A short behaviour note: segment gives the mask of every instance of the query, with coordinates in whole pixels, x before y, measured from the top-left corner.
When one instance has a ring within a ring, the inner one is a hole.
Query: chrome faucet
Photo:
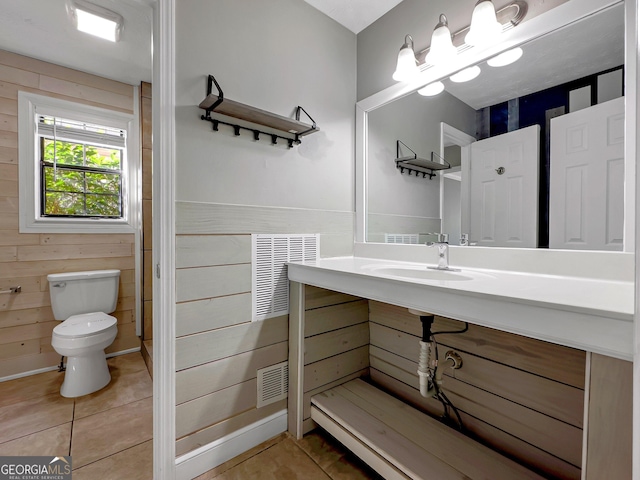
[[[434,242],[428,242],[426,245],[430,247],[435,246],[438,250],[438,265],[435,267],[427,267],[432,269],[454,271],[459,271],[459,269],[454,269],[449,267],[449,253],[448,234],[444,233],[435,233],[438,239]]]

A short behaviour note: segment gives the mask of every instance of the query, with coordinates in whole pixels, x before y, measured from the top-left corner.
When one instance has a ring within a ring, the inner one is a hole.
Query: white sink
[[[466,272],[451,270],[440,270],[428,268],[420,265],[402,265],[395,264],[391,265],[374,265],[363,267],[367,270],[378,275],[400,278],[406,278],[430,281],[465,281],[477,279],[478,277],[476,273],[470,274]]]

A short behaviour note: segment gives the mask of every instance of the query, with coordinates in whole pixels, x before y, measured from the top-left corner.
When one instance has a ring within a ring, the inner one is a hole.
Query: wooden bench
[[[421,412],[360,379],[356,379],[311,397],[311,418],[386,479],[423,479],[438,480],[461,479],[511,480],[543,478],[533,472]]]

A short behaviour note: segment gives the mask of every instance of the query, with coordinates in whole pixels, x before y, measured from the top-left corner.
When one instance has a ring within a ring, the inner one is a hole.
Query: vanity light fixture
[[[433,96],[437,95],[442,92],[446,88],[442,82],[437,81],[432,83],[431,83],[422,88],[418,90],[418,94],[425,96]]]
[[[451,76],[450,79],[452,82],[459,83],[463,83],[475,79],[481,72],[481,68],[477,66],[472,66],[465,69]]]
[[[478,0],[472,16],[472,25],[451,34],[446,16],[442,13],[433,33],[430,46],[418,52],[414,51],[413,40],[410,35],[405,35],[405,41],[398,55],[397,67],[393,77],[395,81],[403,81],[410,80],[421,71],[432,66],[441,64],[456,55],[472,47],[471,42],[480,47],[487,45],[483,42],[492,37],[491,30],[497,31],[498,26],[500,30],[498,35],[515,27],[526,17],[528,10],[527,0],[515,0],[496,11],[490,0]],[[478,23],[474,18],[493,17],[497,20],[488,27],[489,33],[483,33],[482,22]],[[477,25],[481,33],[476,34]]]
[[[473,11],[471,23],[469,30],[465,38],[465,43],[472,46],[486,46],[497,42],[503,28],[502,24],[498,22],[494,5],[491,0],[478,0]]]
[[[78,30],[116,43],[120,38],[121,33],[124,21],[122,16],[117,13],[97,5],[84,0],[67,0],[67,11],[74,25]]]
[[[452,41],[452,36],[448,26],[448,22],[445,15],[441,14],[439,18],[439,22],[436,26],[433,32],[429,51],[425,58],[425,62],[432,65],[439,65],[457,55],[457,50]]]
[[[397,81],[407,81],[419,74],[419,70],[414,50],[413,38],[409,35],[405,35],[405,42],[402,46],[398,54],[397,64],[396,69],[393,75],[393,79]]]
[[[505,66],[511,64],[515,62],[521,58],[523,54],[522,48],[519,47],[506,51],[488,60],[487,64],[492,67],[500,67]]]

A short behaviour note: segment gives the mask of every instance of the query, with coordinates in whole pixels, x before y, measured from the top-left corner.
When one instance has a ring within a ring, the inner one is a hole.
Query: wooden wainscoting
[[[0,378],[54,366],[60,362],[60,356],[51,348],[51,333],[56,324],[50,307],[47,274],[62,272],[107,269],[121,269],[119,300],[115,314],[118,319],[118,336],[107,352],[126,350],[141,346],[135,328],[135,252],[134,235],[88,234],[19,234],[18,166],[18,92],[23,91],[133,114],[133,86],[0,50],[0,291],[15,285],[22,286],[22,293],[13,295],[5,294],[0,297]]]
[[[352,379],[368,375],[369,353],[368,301],[349,295],[292,282],[289,338],[303,338],[303,352],[298,352],[296,342],[290,343],[289,359],[290,371],[290,430],[298,435],[311,431],[316,425],[311,418],[311,396]],[[296,421],[302,418],[302,431],[298,433]],[[304,310],[295,310],[294,305],[302,306]]]
[[[551,478],[577,479],[581,477],[585,370],[585,352],[470,324],[467,333],[455,335],[437,335],[439,358],[443,359],[447,350],[457,351],[463,359],[462,369],[445,368],[443,388],[447,396],[459,410],[467,432],[486,444]],[[440,402],[420,396],[417,369],[421,322],[405,308],[369,301],[371,378],[377,385],[422,410],[434,415],[441,415],[444,411]],[[437,317],[432,331],[458,330],[464,327],[463,322]]]

